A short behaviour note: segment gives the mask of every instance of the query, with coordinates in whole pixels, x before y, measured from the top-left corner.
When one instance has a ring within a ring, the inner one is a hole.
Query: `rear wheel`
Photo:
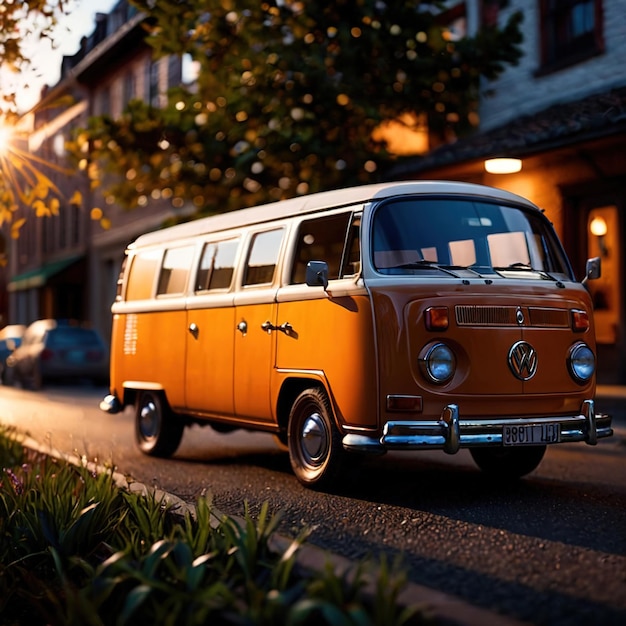
[[[494,478],[511,479],[519,478],[535,470],[542,460],[546,450],[546,446],[523,446],[525,447],[497,448],[476,448],[470,450],[473,460],[480,469]]]
[[[298,480],[305,486],[318,488],[327,486],[338,476],[344,455],[341,438],[333,420],[330,402],[324,390],[319,388],[311,388],[301,392],[293,404],[289,417],[288,430],[288,448],[292,468]]]
[[[136,407],[135,424],[135,434],[137,445],[142,452],[148,455],[158,457],[169,457],[176,451],[181,441],[184,430],[184,423],[173,413],[160,393],[149,391],[140,392]]]

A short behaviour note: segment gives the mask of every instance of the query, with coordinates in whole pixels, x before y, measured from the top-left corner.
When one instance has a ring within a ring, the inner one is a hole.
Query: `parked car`
[[[9,365],[14,369],[14,376],[23,386],[38,389],[47,381],[65,379],[89,379],[98,384],[107,382],[109,374],[109,360],[107,347],[99,333],[95,330],[77,322],[43,319],[32,323],[25,331],[20,347],[16,349],[9,359]]]
[[[3,385],[11,382],[11,378],[12,370],[7,365],[7,360],[20,344],[26,327],[23,325],[15,324],[6,326],[0,330],[0,379]]]

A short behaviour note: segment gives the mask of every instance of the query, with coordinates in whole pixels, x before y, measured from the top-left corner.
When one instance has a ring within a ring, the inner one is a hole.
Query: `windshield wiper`
[[[468,269],[460,266],[441,265],[435,262],[422,259],[422,260],[396,265],[385,269],[429,269],[438,270],[448,274],[459,279],[459,276],[451,270]]]
[[[559,282],[558,280],[547,272],[543,270],[537,269],[528,264],[520,262],[516,262],[507,266],[501,266],[493,267],[493,270],[497,272],[508,271],[529,271],[534,272],[539,275],[555,282]]]

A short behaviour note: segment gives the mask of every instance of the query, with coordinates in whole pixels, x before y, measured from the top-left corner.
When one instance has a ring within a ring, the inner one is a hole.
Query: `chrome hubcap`
[[[327,446],[327,432],[323,418],[317,413],[313,413],[304,420],[302,431],[302,449],[305,459],[308,463],[315,464],[323,460],[326,454]]]
[[[154,437],[157,429],[158,419],[156,405],[151,400],[143,405],[140,414],[140,428],[142,435],[146,438]]]

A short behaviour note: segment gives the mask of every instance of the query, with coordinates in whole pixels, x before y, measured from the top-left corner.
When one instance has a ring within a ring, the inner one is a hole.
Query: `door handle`
[[[189,331],[195,339],[197,339],[199,334],[199,328],[195,323],[191,323],[188,328]]]
[[[246,321],[244,320],[243,320],[239,322],[237,326],[237,330],[242,333],[243,337],[247,334],[248,326]]]
[[[293,327],[289,322],[285,322],[279,326],[275,326],[269,320],[264,322],[261,326],[262,330],[263,330],[269,334],[275,330],[280,331],[288,335],[293,331]]]
[[[288,335],[293,332],[293,328],[291,324],[289,322],[285,322],[279,326],[278,329],[279,330],[283,332],[287,335]]]
[[[270,321],[265,321],[261,326],[262,330],[263,330],[269,334],[274,330],[277,330],[277,327],[273,325]]]

